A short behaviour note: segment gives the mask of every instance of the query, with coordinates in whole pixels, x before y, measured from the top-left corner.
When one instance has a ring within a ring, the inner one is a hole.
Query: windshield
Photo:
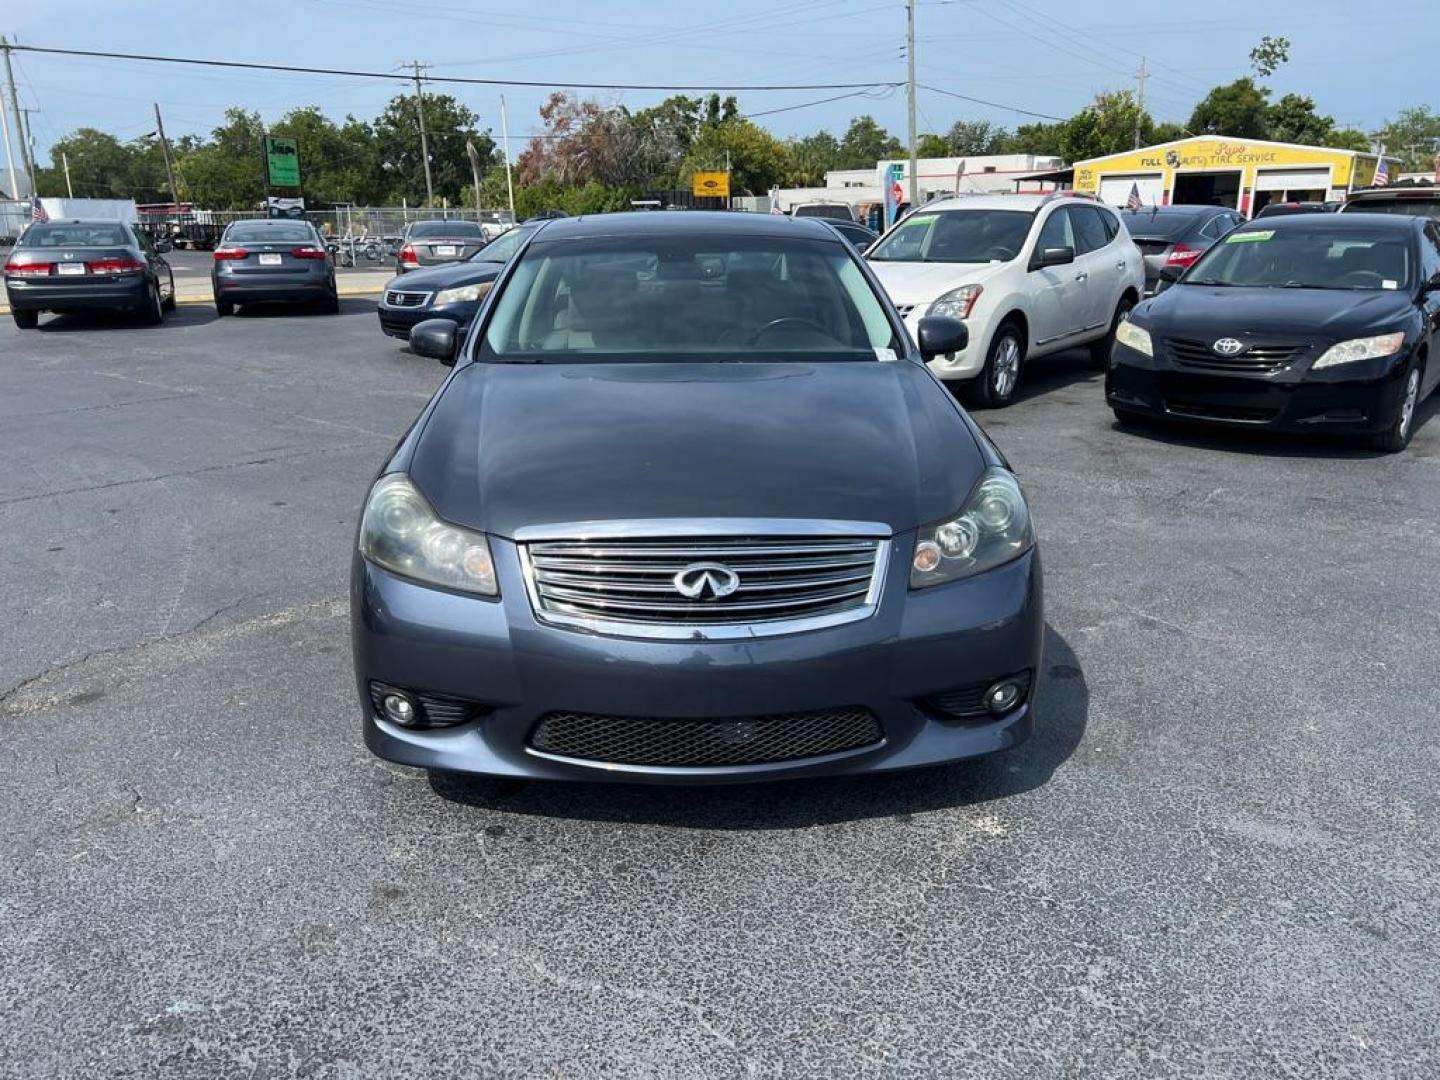
[[[34,224],[26,231],[19,242],[20,247],[92,247],[132,245],[135,240],[124,227],[118,224],[97,224],[69,223],[65,224]]]
[[[873,261],[960,263],[1006,262],[1018,257],[1033,220],[1033,214],[1024,211],[975,209],[914,214],[885,236],[867,257]]]
[[[1339,229],[1328,223],[1309,228],[1300,225],[1273,229],[1246,229],[1232,233],[1208,250],[1181,281],[1186,284],[1236,286],[1246,287],[1395,290],[1408,288],[1412,280],[1412,248],[1407,235],[1393,230]],[[1304,219],[1291,217],[1286,222],[1298,222]]]
[[[245,242],[258,243],[310,243],[314,241],[314,235],[307,225],[265,222],[239,223],[231,226],[223,239],[228,243],[241,243]]]
[[[537,241],[526,249],[496,305],[483,340],[481,359],[507,362],[650,361],[683,362],[894,359],[904,351],[881,301],[844,243],[777,236],[672,235]]]
[[[850,208],[846,205],[840,204],[813,204],[797,206],[792,215],[796,217],[817,217],[848,221],[853,220],[853,215]]]
[[[1132,213],[1128,211],[1124,216],[1124,221],[1133,239],[1160,239],[1171,240],[1180,238],[1196,228],[1201,219],[1194,212],[1183,212],[1173,213],[1140,211]]]
[[[428,221],[416,223],[410,228],[410,236],[418,238],[427,237],[478,237],[484,234],[477,223],[468,221]]]
[[[510,230],[480,250],[470,261],[478,262],[504,263],[514,254],[534,229],[515,228]]]

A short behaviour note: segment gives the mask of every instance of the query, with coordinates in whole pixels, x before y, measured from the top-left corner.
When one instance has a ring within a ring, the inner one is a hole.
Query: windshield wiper
[[[1217,287],[1240,287],[1233,283],[1221,281],[1216,279],[1198,279],[1196,280],[1188,280],[1180,283],[1195,285]]]

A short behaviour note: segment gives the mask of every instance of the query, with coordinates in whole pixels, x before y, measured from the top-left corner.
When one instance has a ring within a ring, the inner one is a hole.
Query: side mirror
[[[1061,247],[1051,247],[1040,249],[1032,260],[1032,269],[1044,268],[1074,263],[1075,257],[1074,247],[1066,246]]]
[[[437,360],[448,366],[454,366],[459,343],[456,323],[448,319],[429,319],[419,323],[411,329],[409,337],[410,348],[418,355]]]
[[[1182,266],[1166,264],[1160,270],[1155,289],[1156,295],[1166,290],[1180,279],[1186,268]]]
[[[962,351],[968,344],[968,328],[963,321],[944,316],[926,316],[921,319],[918,326],[918,344],[923,359],[928,361],[937,356]]]

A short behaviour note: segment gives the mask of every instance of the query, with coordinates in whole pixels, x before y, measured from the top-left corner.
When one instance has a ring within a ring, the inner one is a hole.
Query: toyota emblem
[[[674,575],[673,582],[676,591],[688,599],[719,599],[733,594],[740,586],[739,576],[731,569],[723,564],[712,562],[701,562],[688,565]]]
[[[1246,347],[1243,343],[1236,339],[1227,337],[1215,341],[1212,346],[1213,351],[1222,356],[1232,357],[1238,355],[1244,351]]]

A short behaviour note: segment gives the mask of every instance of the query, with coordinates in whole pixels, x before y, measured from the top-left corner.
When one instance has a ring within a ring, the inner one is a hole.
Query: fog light
[[[1023,693],[1023,687],[1017,682],[1010,680],[1003,680],[993,685],[986,691],[985,698],[986,706],[992,714],[1003,714],[1013,709],[1020,699]]]
[[[411,726],[417,720],[417,713],[414,705],[406,698],[396,693],[386,694],[382,701],[382,709],[388,719],[402,726]]]

